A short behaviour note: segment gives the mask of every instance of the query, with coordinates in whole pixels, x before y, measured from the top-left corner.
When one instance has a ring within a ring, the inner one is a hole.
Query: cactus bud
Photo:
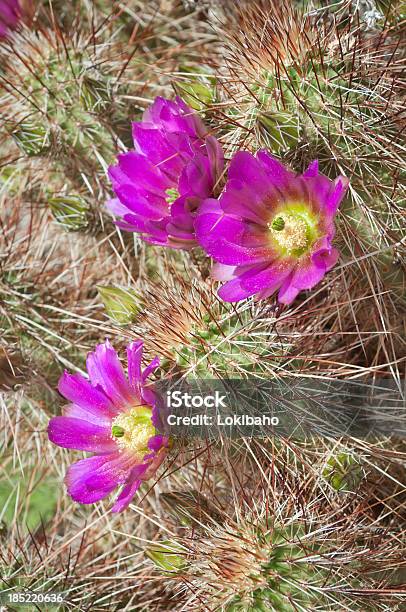
[[[69,196],[60,196],[49,198],[49,204],[54,217],[58,223],[64,226],[67,231],[77,231],[85,229],[88,225],[88,207],[83,198],[75,195],[71,195]]]
[[[164,539],[163,541],[155,543],[145,549],[145,554],[157,567],[165,572],[178,572],[185,566],[185,559],[177,553],[183,553],[183,548],[178,544]]]
[[[87,76],[82,83],[81,96],[83,104],[86,110],[90,112],[96,112],[101,111],[107,108],[111,102],[111,94],[109,86],[109,83],[102,80],[98,80]]]
[[[278,113],[265,112],[258,115],[257,122],[257,128],[259,138],[276,153],[280,153],[294,147],[298,142],[300,138],[300,127],[295,117],[287,113]]]
[[[121,324],[125,324],[133,322],[140,309],[140,296],[132,290],[109,286],[98,286],[97,289],[102,300],[107,314],[112,319]]]
[[[336,491],[353,490],[359,486],[362,478],[362,471],[360,465],[353,455],[346,452],[342,452],[334,456],[330,457],[325,468],[323,470],[322,475]]]
[[[202,111],[209,105],[215,101],[215,92],[208,86],[198,81],[194,82],[188,82],[176,83],[174,87],[177,94],[184,99],[187,104],[196,111]]]
[[[182,66],[181,70],[189,74],[189,80],[175,83],[174,86],[176,93],[192,108],[197,111],[204,111],[209,105],[214,103],[217,97],[216,90],[216,81],[214,77],[208,76],[207,69],[199,73],[194,66],[193,70],[186,66]]]
[[[20,123],[17,129],[12,132],[12,135],[19,149],[26,155],[31,157],[45,154],[49,149],[51,144],[50,135],[46,128],[42,125],[31,122],[27,120]]]

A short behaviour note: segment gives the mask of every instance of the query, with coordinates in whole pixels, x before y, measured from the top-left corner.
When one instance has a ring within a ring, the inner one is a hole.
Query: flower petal
[[[297,265],[292,278],[292,285],[296,287],[300,290],[305,289],[311,289],[322,280],[326,272],[325,265],[319,266],[312,261],[311,257],[306,257]]]
[[[144,370],[142,374],[142,383],[145,383],[148,377],[159,367],[160,363],[160,359],[156,356]]]
[[[143,465],[139,465],[133,468],[122,490],[116,500],[111,510],[111,511],[115,513],[120,512],[127,508],[142,483],[141,477],[146,471],[148,467],[148,463]]]
[[[235,277],[235,272],[238,266],[231,266],[219,263],[215,263],[212,267],[211,272],[211,276],[214,280],[221,281],[229,281]]]
[[[200,244],[217,262],[228,265],[239,265],[264,261],[270,256],[270,247],[261,246],[252,248],[240,245],[244,242],[244,235],[249,234],[249,230],[242,220],[236,217],[222,213],[218,208],[216,200],[206,200],[203,209],[203,213],[199,213],[195,223],[196,236]],[[211,210],[214,212],[205,212]]]
[[[163,197],[157,197],[150,193],[145,191],[141,193],[134,185],[129,183],[117,186],[115,189],[116,194],[120,201],[129,211],[148,219],[158,220],[168,215],[169,207],[166,201]]]
[[[133,123],[133,134],[134,142],[148,159],[148,160],[171,180],[176,181],[189,158],[190,154],[185,157],[185,152],[190,146],[189,142],[185,141],[186,135],[180,134],[170,140],[167,134],[156,128],[150,129],[141,123]]]
[[[278,300],[280,303],[288,305],[296,298],[300,290],[291,283],[291,281],[293,274],[286,278],[281,287],[278,294]]]
[[[165,190],[173,185],[164,174],[152,164],[148,158],[141,154],[133,151],[118,155],[119,166],[109,166],[109,176],[113,182],[113,185],[127,183],[131,183],[141,189],[145,189],[159,196]]]
[[[80,450],[99,453],[111,453],[117,450],[116,442],[111,437],[111,431],[109,427],[94,424],[80,419],[64,416],[59,416],[51,419],[48,425],[48,434],[50,441],[64,448]]]
[[[325,205],[326,209],[331,215],[335,214],[343,199],[345,195],[349,185],[349,179],[343,176],[338,176],[333,182],[331,190]]]
[[[106,476],[104,482],[98,486],[92,485],[92,475],[101,468],[106,467],[108,471],[109,465],[116,460],[117,456],[107,455],[95,455],[95,456],[81,460],[71,465],[65,478],[69,495],[76,501],[80,503],[87,504],[94,503],[105,497],[115,489],[119,483],[119,476],[106,472]]]
[[[254,294],[261,291],[266,287],[268,295],[270,295],[279,288],[284,281],[291,273],[295,265],[295,262],[292,257],[291,259],[278,260],[265,267],[263,266],[251,269],[240,276],[241,286]]]
[[[305,172],[304,171],[303,177],[314,177],[318,176],[319,172],[319,162],[317,159],[310,163],[310,164]]]
[[[105,393],[100,389],[96,388],[80,374],[76,374],[72,375],[66,372],[61,377],[58,384],[58,390],[65,398],[77,405],[87,412],[89,416],[86,420],[107,423],[117,414],[117,410]]]
[[[123,410],[133,402],[133,393],[126,378],[121,364],[115,351],[108,341],[103,344],[99,344],[96,348],[94,352],[89,354],[87,360],[87,368],[91,380],[94,385],[99,385],[117,408]]]
[[[295,178],[295,174],[286,168],[278,159],[273,156],[266,150],[262,150],[257,153],[257,158],[263,165],[266,170],[267,178],[267,182],[271,181],[272,185],[279,191],[283,192]]]
[[[140,385],[142,381],[141,364],[142,355],[143,351],[143,343],[142,339],[137,341],[133,342],[127,347],[128,371],[128,377],[129,383],[134,391],[139,392]]]
[[[241,286],[241,281],[239,277],[236,278],[226,283],[218,290],[218,294],[220,298],[227,302],[237,302],[253,295],[254,292]]]

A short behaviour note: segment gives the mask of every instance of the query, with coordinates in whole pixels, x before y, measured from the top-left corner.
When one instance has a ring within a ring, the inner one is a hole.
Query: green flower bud
[[[360,465],[353,455],[343,452],[331,457],[330,457],[325,468],[323,470],[322,475],[336,491],[353,490],[359,486],[362,478],[362,471]]]
[[[65,227],[66,230],[73,231],[77,231],[85,229],[88,225],[88,207],[84,199],[79,196],[74,195],[60,196],[49,198],[48,202],[54,217],[57,222]]]
[[[183,553],[183,549],[179,544],[166,540],[162,541],[151,545],[144,550],[145,554],[157,567],[165,572],[179,572],[185,565],[185,560],[179,553]]]
[[[141,298],[136,292],[130,289],[126,289],[110,286],[97,286],[97,289],[102,300],[107,314],[112,319],[118,323],[123,324],[127,324],[133,322],[140,309],[141,303]]]
[[[23,153],[31,157],[45,154],[49,149],[51,144],[50,135],[46,128],[42,125],[31,122],[27,120],[20,123],[17,129],[13,131],[12,135],[17,145]]]
[[[192,109],[199,111],[203,111],[211,104],[215,103],[217,98],[216,89],[216,79],[209,74],[210,69],[204,66],[200,71],[195,67],[191,68],[187,66],[181,66],[180,70],[189,75],[189,80],[175,83],[174,86],[176,92]]]
[[[87,76],[83,81],[81,91],[81,96],[83,104],[86,110],[90,112],[95,112],[103,110],[109,106],[111,102],[111,93],[108,82],[102,80],[98,80]]]
[[[186,82],[176,83],[174,86],[176,93],[192,108],[198,111],[202,111],[211,104],[215,102],[216,96],[215,92],[213,88],[197,80],[193,82]]]
[[[300,128],[295,117],[287,113],[277,113],[266,112],[259,114],[257,120],[257,129],[259,133],[260,139],[276,153],[280,153],[294,147],[298,142],[300,138]]]

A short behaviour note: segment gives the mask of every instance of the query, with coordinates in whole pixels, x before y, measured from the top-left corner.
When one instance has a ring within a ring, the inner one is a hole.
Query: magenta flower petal
[[[185,152],[187,148],[188,141],[182,140],[180,135],[176,139],[171,139],[158,128],[149,129],[141,124],[134,124],[133,129],[133,137],[143,155],[168,178],[169,181],[176,181],[189,159]],[[175,140],[175,143],[170,141]]]
[[[143,343],[140,339],[139,341],[131,343],[127,348],[128,372],[128,377],[129,383],[133,390],[139,393],[140,391],[141,378],[142,374],[141,363],[143,348]]]
[[[12,29],[16,28],[20,19],[21,15],[21,9],[20,4],[18,0],[0,0],[0,38],[6,37]]]
[[[225,301],[230,302],[237,302],[251,296],[252,292],[248,289],[242,287],[240,278],[238,276],[235,278],[227,282],[219,289],[218,293],[219,297]]]
[[[102,499],[111,493],[119,484],[119,478],[115,477],[105,480],[104,486],[96,487],[92,480],[92,474],[101,467],[111,464],[112,460],[112,455],[96,455],[77,462],[70,466],[66,475],[65,480],[69,494],[74,501],[85,504],[91,504]]]
[[[312,255],[312,259],[313,263],[319,267],[324,267],[326,271],[330,270],[331,268],[335,266],[339,258],[339,252],[335,247],[331,247],[328,249],[321,249]]]
[[[291,275],[283,282],[280,288],[278,295],[278,300],[280,303],[288,305],[288,304],[292,303],[299,293],[300,289],[292,285],[291,281],[292,275]]]
[[[164,173],[156,169],[149,159],[142,154],[136,153],[134,150],[124,154],[119,154],[118,159],[119,165],[110,167],[109,170],[109,176],[114,184],[132,184],[140,190],[150,192],[156,195],[161,195],[162,191],[170,187],[171,182]]]
[[[196,235],[201,245],[216,262],[213,272],[214,279],[229,281],[219,290],[219,296],[226,301],[234,302],[252,296],[262,300],[279,290],[278,298],[281,303],[290,304],[300,291],[313,288],[337,262],[339,252],[331,245],[335,232],[334,217],[348,187],[348,180],[341,176],[332,181],[319,173],[318,160],[312,162],[304,174],[297,176],[266,151],[260,151],[255,156],[247,152],[237,152],[230,165],[229,179],[219,200],[208,199],[200,206],[195,223]]]
[[[94,352],[89,354],[87,360],[87,368],[92,384],[96,386],[100,385],[107,397],[110,397],[113,403],[123,409],[128,406],[133,402],[133,394],[124,373],[123,369],[116,353],[107,340],[106,343],[97,346]]]
[[[254,234],[255,228],[238,217],[227,213],[220,209],[217,200],[206,200],[200,209],[195,224],[196,235],[205,251],[220,263],[235,266],[265,261],[271,257],[271,246],[261,246],[261,233]]]
[[[112,198],[106,202],[106,206],[109,211],[113,214],[117,216],[124,216],[128,211],[127,207],[126,207],[122,204],[118,198]]]
[[[334,215],[342,201],[348,188],[349,184],[349,180],[345,177],[339,176],[333,183],[330,193],[326,202],[326,210],[332,215]]]
[[[300,289],[311,289],[320,282],[326,273],[326,269],[324,265],[320,266],[316,265],[310,257],[306,260],[302,261],[300,267],[296,267],[292,277],[291,283],[296,287]]]
[[[212,268],[211,273],[213,279],[215,280],[224,282],[232,279],[235,277],[236,267],[226,265],[218,263],[214,263]]]
[[[277,203],[281,196],[271,188],[267,192],[265,196],[261,197],[257,191],[249,185],[235,179],[230,179],[227,184],[226,189],[222,195],[221,200],[221,209],[225,212],[250,221],[261,226],[266,225],[269,214],[269,207],[270,201]]]
[[[224,161],[222,149],[216,139],[209,134],[197,114],[178,98],[174,101],[157,98],[153,104],[144,114],[142,122],[133,123],[134,150],[118,156],[118,165],[108,168],[116,198],[107,203],[108,209],[121,219],[116,224],[124,230],[139,233],[146,242],[176,248],[190,249],[196,246],[194,220],[198,206],[203,199],[210,197],[223,171]]]
[[[150,450],[157,451],[163,446],[167,446],[167,439],[166,437],[161,435],[157,435],[152,438],[148,441],[148,447]]]
[[[146,381],[159,365],[159,359],[155,358],[143,371],[141,365],[143,341],[132,342],[127,348],[128,368],[128,380],[113,346],[107,341],[97,347],[88,357],[87,366],[90,377],[90,382],[81,376],[64,374],[59,383],[59,391],[72,402],[67,408],[65,416],[55,417],[49,421],[48,431],[49,439],[60,447],[95,452],[94,456],[75,463],[68,471],[66,478],[69,493],[73,499],[81,503],[93,503],[108,495],[119,486],[123,487],[114,506],[114,511],[119,511],[127,507],[141,482],[153,477],[166,455],[169,442],[167,437],[162,434],[163,424],[153,386]]]
[[[283,261],[277,260],[267,267],[253,268],[239,275],[242,287],[250,291],[250,295],[254,295],[266,288],[275,287],[275,289],[280,286],[285,279],[290,275],[294,267],[294,262],[290,260]]]
[[[317,159],[310,163],[310,164],[302,176],[308,178],[313,177],[317,177],[319,174],[319,163]]]
[[[161,97],[157,97],[151,107],[144,112],[143,121],[147,123],[151,123],[164,128],[167,133],[184,133],[193,138],[203,137],[206,133],[206,129],[198,114],[188,107],[181,98],[177,97],[175,101],[170,101]]]
[[[48,435],[51,442],[65,448],[94,452],[101,454],[114,452],[116,449],[116,444],[111,437],[111,428],[99,425],[76,418],[61,416],[50,419],[48,427]]]
[[[295,178],[295,174],[286,168],[279,160],[274,157],[267,151],[264,150],[257,153],[257,157],[267,171],[268,181],[271,181],[272,185],[283,192],[291,183]]]
[[[151,362],[145,369],[142,375],[142,382],[145,383],[148,377],[159,367],[160,363],[160,359],[156,356]]]
[[[128,212],[135,214],[136,216],[142,214],[146,219],[159,221],[162,217],[165,211],[165,200],[162,198],[146,191],[140,193],[139,189],[132,184],[128,183],[129,184],[122,184],[116,188],[116,193],[122,205],[126,206]]]
[[[267,177],[265,167],[251,153],[243,151],[239,151],[235,155],[231,163],[228,176],[230,180],[234,179],[251,186],[255,186],[264,197],[267,192],[267,186],[266,181]]]
[[[79,374],[70,375],[66,371],[59,380],[58,389],[61,395],[81,408],[88,413],[87,420],[99,422],[109,422],[114,415],[117,414],[117,409],[103,391],[91,385],[84,377]]]
[[[111,510],[113,513],[121,512],[128,507],[137,491],[142,484],[142,480],[135,475],[139,472],[136,468],[133,475],[131,474],[126,484],[123,488]],[[146,471],[146,465],[143,470]]]

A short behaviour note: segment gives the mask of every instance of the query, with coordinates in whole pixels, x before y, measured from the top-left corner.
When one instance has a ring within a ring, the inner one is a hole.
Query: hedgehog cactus
[[[229,140],[235,142],[235,130],[258,128],[257,135],[261,144],[290,156],[306,153],[319,157],[323,167],[334,163],[336,170],[352,169],[352,174],[360,179],[359,189],[365,186],[365,174],[369,164],[379,161],[381,181],[392,181],[401,145],[398,135],[398,117],[399,105],[393,91],[401,87],[395,76],[399,69],[401,60],[398,45],[400,33],[396,28],[375,31],[373,37],[368,37],[354,13],[344,25],[344,17],[336,16],[334,22],[329,19],[328,8],[319,14],[306,13],[287,0],[280,0],[272,5],[262,0],[256,0],[250,4],[240,3],[227,14],[230,85],[233,73],[241,76],[241,87],[236,102],[229,103],[236,127],[229,135]],[[227,74],[222,78],[224,102],[227,100]],[[243,114],[247,123],[238,121]],[[380,129],[378,139],[376,127],[379,123]],[[384,147],[386,156],[382,161]]]
[[[122,609],[242,612],[326,610],[400,610],[404,604],[405,512],[404,443],[396,437],[405,425],[393,388],[402,388],[405,292],[402,39],[405,3],[392,0],[78,0],[0,0],[0,483],[0,600],[11,591],[63,591],[68,606],[80,609]],[[227,397],[235,413],[268,399],[263,413],[281,414],[281,428],[252,429],[246,437],[213,421],[205,436],[164,428],[166,414],[156,394],[179,382],[214,390],[213,379],[225,389],[236,378],[247,391],[247,403]],[[364,424],[383,428],[388,436],[361,436]],[[377,415],[372,405],[377,387],[382,405]],[[353,407],[360,408],[361,422],[355,422]],[[270,387],[281,393],[266,399]]]
[[[97,161],[96,153],[108,158],[114,153],[111,127],[117,119],[117,106],[112,110],[112,97],[115,80],[106,45],[90,46],[80,34],[66,48],[61,36],[50,30],[39,31],[35,36],[27,30],[14,37],[11,45],[3,55],[7,73],[2,100],[3,116],[6,128],[12,134],[23,153],[30,156],[46,155],[50,151],[55,157],[68,157],[74,154],[82,160],[88,158],[88,163]],[[99,130],[100,122],[105,122],[106,130]]]
[[[236,308],[221,302],[210,285],[199,278],[199,271],[191,264],[186,272],[171,265],[164,268],[164,278],[157,280],[147,280],[134,286],[131,291],[138,294],[138,298],[132,301],[132,308],[138,312],[131,317],[130,326],[132,333],[144,337],[146,350],[150,356],[158,350],[165,357],[162,366],[166,371],[174,368],[194,378],[243,377],[255,373],[262,376],[271,371],[274,363],[289,352],[290,342],[281,337],[275,329],[276,318],[271,305],[242,305]],[[119,309],[119,299],[117,295],[115,308]],[[109,305],[107,314],[114,319]]]
[[[311,545],[306,547],[306,539],[294,524],[282,529],[276,527],[269,529],[261,524],[253,526],[246,524],[241,526],[241,530],[220,529],[199,543],[195,561],[191,563],[192,572],[202,573],[206,557],[210,559],[210,568],[206,579],[213,591],[211,596],[221,604],[227,612],[261,612],[272,608],[289,611],[302,607],[308,609],[317,602],[316,585],[327,578],[326,573],[317,567],[317,563],[311,562],[311,557],[321,553]]]
[[[227,612],[266,612],[270,610],[282,610],[288,612],[317,609],[334,610],[343,605],[354,611],[368,609],[368,591],[372,588],[376,594],[376,610],[387,610],[385,598],[396,606],[396,592],[379,592],[377,585],[380,579],[374,579],[374,568],[380,567],[383,543],[373,527],[373,519],[364,518],[359,525],[355,514],[338,517],[327,499],[322,511],[320,502],[313,505],[308,491],[302,490],[301,499],[295,510],[295,494],[273,490],[273,511],[266,508],[266,502],[252,510],[236,505],[237,517],[235,521],[213,514],[204,520],[193,523],[194,536],[187,534],[162,543],[161,550],[166,549],[171,570],[176,576],[179,591],[190,591],[189,600],[182,605],[191,610],[203,609],[193,605],[195,597],[202,606]],[[386,553],[391,559],[396,559],[396,536],[386,534]],[[160,556],[156,565],[161,572],[169,569]],[[370,559],[365,559],[369,551]]]
[[[396,317],[396,310],[402,306],[405,285],[404,234],[403,210],[405,194],[402,161],[403,152],[401,106],[403,83],[401,76],[403,62],[401,48],[402,32],[400,21],[393,17],[401,12],[397,2],[387,3],[378,9],[387,19],[376,19],[372,25],[364,18],[366,7],[377,3],[346,2],[315,4],[314,10],[304,9],[304,3],[293,3],[288,0],[225,3],[219,17],[222,24],[220,32],[225,39],[225,61],[221,57],[216,74],[220,103],[208,110],[221,129],[223,148],[231,154],[241,147],[255,150],[266,147],[292,165],[297,171],[304,170],[314,158],[318,158],[321,172],[332,178],[343,173],[350,181],[349,193],[338,217],[337,244],[345,261],[357,263],[348,267],[348,286],[357,285],[379,314],[372,324],[384,331]],[[359,317],[352,307],[349,316],[358,328],[372,333],[370,318]]]

